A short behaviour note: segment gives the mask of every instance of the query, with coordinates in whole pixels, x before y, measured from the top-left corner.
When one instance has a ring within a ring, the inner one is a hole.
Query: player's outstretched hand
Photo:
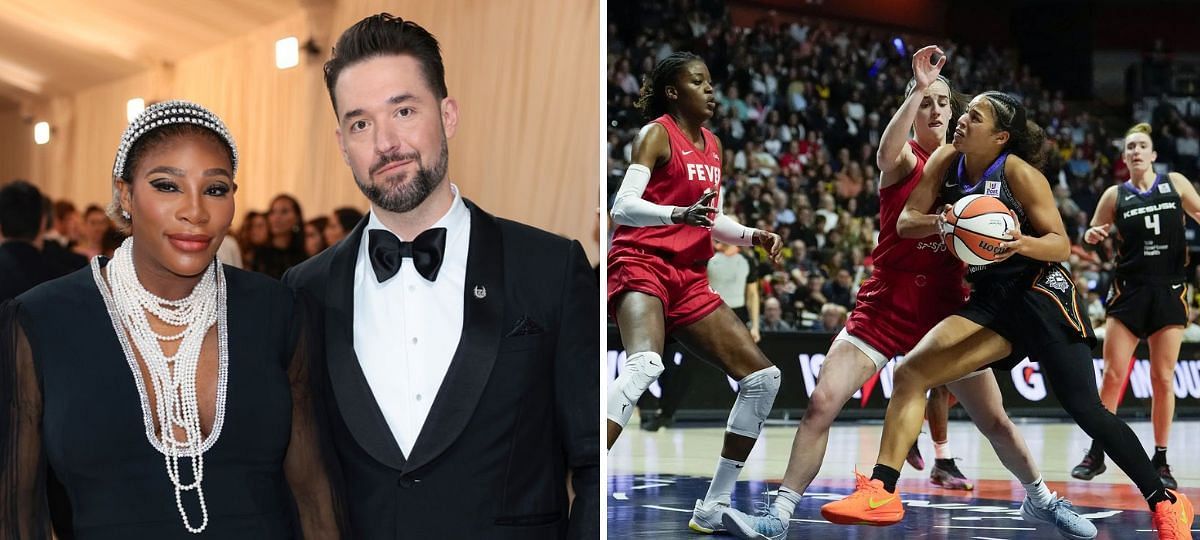
[[[782,255],[783,241],[779,235],[772,232],[757,230],[753,238],[753,244],[765,248],[774,263],[778,264],[782,262]]]
[[[716,213],[717,209],[708,205],[714,200],[717,195],[716,190],[707,190],[695,203],[688,207],[677,207],[672,211],[671,219],[673,223],[704,227],[710,227],[714,224],[712,216]]]
[[[1106,239],[1109,235],[1109,231],[1111,224],[1101,224],[1087,229],[1084,235],[1084,241],[1089,244],[1096,244]]]
[[[937,45],[930,45],[920,49],[913,55],[912,66],[917,90],[923,90],[936,81],[939,74],[946,61],[946,55]],[[936,63],[932,61],[934,53],[940,56]]]

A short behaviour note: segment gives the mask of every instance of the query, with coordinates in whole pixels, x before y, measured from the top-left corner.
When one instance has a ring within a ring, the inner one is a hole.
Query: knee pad
[[[622,372],[609,388],[608,394],[607,415],[608,419],[618,424],[623,428],[633,413],[634,406],[642,394],[665,370],[660,354],[652,352],[639,352],[631,355],[627,355]]]
[[[750,438],[757,438],[762,428],[763,423],[769,415],[775,398],[780,386],[781,371],[776,367],[772,366],[752,373],[739,381],[739,391],[734,405],[731,411],[727,425],[727,431],[732,433]]]

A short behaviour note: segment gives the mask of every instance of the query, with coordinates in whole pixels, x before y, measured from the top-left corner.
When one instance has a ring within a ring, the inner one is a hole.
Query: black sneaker
[[[1079,465],[1072,469],[1071,474],[1072,477],[1083,480],[1090,480],[1101,473],[1105,472],[1106,468],[1103,457],[1098,458],[1090,454],[1085,454],[1085,456]]]
[[[662,426],[660,419],[661,415],[657,411],[651,410],[642,410],[640,413],[640,426],[642,430],[652,432],[659,430]]]
[[[1163,483],[1164,487],[1173,490],[1177,490],[1177,482],[1171,473],[1170,466],[1164,463],[1164,464],[1157,466],[1158,474]]]

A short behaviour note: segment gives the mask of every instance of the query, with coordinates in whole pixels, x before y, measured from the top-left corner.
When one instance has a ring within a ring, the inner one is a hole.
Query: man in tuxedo
[[[490,215],[468,200],[447,179],[447,139],[456,133],[458,105],[447,93],[437,40],[419,25],[383,13],[363,19],[340,36],[324,74],[337,117],[339,145],[358,185],[371,203],[371,211],[341,243],[287,272],[284,282],[313,296],[322,307],[329,418],[337,457],[345,480],[350,538],[592,539],[599,537],[599,290],[580,243]],[[568,477],[575,496],[568,501]]]
[[[0,188],[0,271],[0,301],[8,300],[43,282],[58,276],[41,252],[42,230],[44,220],[42,196],[37,187],[23,180],[14,180]]]

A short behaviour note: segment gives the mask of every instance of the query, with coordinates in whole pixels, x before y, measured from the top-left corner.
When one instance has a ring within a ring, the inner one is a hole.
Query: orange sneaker
[[[844,499],[826,504],[821,509],[822,517],[835,524],[885,526],[900,522],[904,515],[904,510],[898,493],[888,493],[880,480],[871,480],[855,471],[856,490]]]
[[[1195,515],[1192,504],[1185,494],[1172,490],[1167,490],[1176,497],[1176,502],[1172,504],[1168,501],[1163,501],[1158,503],[1152,517],[1153,526],[1158,532],[1158,539],[1163,540],[1192,540],[1190,528]]]

